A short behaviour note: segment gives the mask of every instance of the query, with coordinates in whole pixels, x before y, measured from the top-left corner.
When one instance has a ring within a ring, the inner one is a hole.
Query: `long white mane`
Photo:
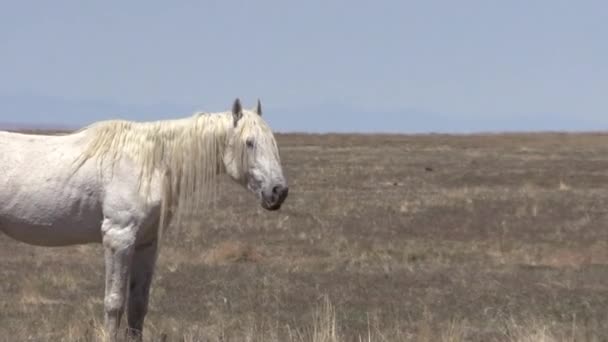
[[[162,229],[170,212],[177,227],[189,215],[206,204],[217,192],[215,179],[223,166],[222,158],[226,144],[227,132],[232,122],[232,116],[228,113],[207,114],[199,113],[185,119],[152,122],[108,121],[100,122],[85,128],[93,137],[78,162],[79,167],[88,160],[98,160],[101,170],[112,170],[120,159],[126,157],[132,160],[139,168],[139,187],[143,195],[149,194],[151,182],[159,172],[162,180],[162,203],[159,227]]]

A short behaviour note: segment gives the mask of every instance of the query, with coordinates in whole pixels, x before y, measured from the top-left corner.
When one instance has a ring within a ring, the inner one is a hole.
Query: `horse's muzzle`
[[[277,185],[273,187],[272,192],[269,196],[264,196],[264,199],[262,201],[262,206],[263,208],[271,211],[280,209],[282,204],[288,195],[288,187],[281,185]]]

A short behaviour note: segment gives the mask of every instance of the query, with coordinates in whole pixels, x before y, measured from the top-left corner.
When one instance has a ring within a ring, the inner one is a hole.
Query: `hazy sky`
[[[250,106],[260,96],[270,125],[281,131],[379,131],[402,132],[430,131],[575,130],[608,130],[608,1],[490,1],[319,1],[5,1],[0,4],[0,122],[10,122],[80,126],[97,120],[113,118],[148,120],[186,116],[195,110],[226,111],[237,96]]]

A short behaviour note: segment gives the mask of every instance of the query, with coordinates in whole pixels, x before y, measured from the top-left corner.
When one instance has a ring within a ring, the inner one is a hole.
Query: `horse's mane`
[[[185,119],[148,122],[135,122],[116,120],[96,123],[84,129],[92,138],[78,162],[78,167],[82,166],[87,160],[98,159],[101,170],[107,169],[109,163],[111,170],[122,157],[127,157],[140,167],[139,187],[144,195],[149,193],[151,182],[158,172],[162,172],[162,203],[159,227],[163,229],[169,212],[178,227],[187,216],[200,208],[216,195],[217,190],[215,179],[223,165],[222,158],[226,144],[226,133],[232,123],[232,116],[228,113],[207,114],[198,112],[195,115]],[[242,150],[236,154],[242,154]]]

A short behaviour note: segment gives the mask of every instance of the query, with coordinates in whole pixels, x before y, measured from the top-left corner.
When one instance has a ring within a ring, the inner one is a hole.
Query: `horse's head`
[[[227,142],[224,152],[223,162],[227,173],[236,181],[244,186],[257,195],[261,202],[262,207],[268,210],[278,210],[288,194],[288,186],[283,174],[277,145],[273,133],[261,116],[262,110],[259,99],[255,109],[250,111],[242,108],[240,102],[237,98],[233,104],[231,125],[227,135]]]

